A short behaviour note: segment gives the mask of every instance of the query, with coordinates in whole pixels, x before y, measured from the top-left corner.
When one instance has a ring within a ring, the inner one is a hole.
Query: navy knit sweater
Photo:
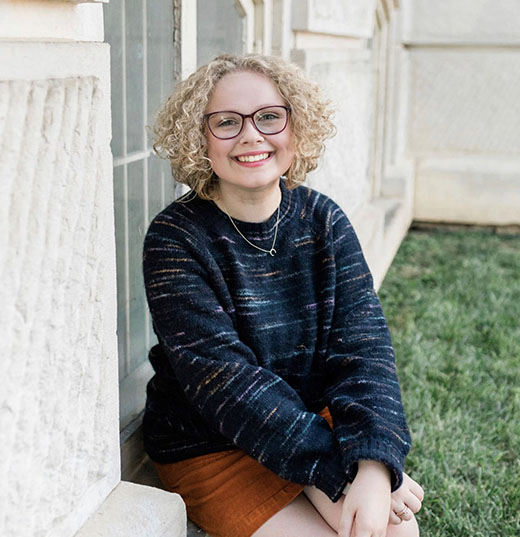
[[[358,459],[382,460],[391,470],[393,491],[401,484],[404,460],[411,443],[402,406],[392,347],[386,323],[354,230],[342,210],[329,198],[303,186],[289,192],[281,180],[282,197],[275,257],[257,250],[241,238],[226,216],[213,202],[200,199],[172,203],[153,220],[144,244],[144,277],[148,301],[159,343],[149,352],[155,374],[148,386],[144,424],[145,448],[154,462],[165,463],[238,447],[283,478],[301,484],[314,484],[336,502],[346,484],[355,477]],[[248,240],[267,250],[271,249],[277,217],[276,213],[264,223],[235,222]],[[334,422],[333,431],[318,412],[328,405]]]

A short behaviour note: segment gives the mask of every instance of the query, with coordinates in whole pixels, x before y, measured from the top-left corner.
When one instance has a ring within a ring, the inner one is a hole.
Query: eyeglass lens
[[[261,109],[255,112],[252,118],[255,126],[260,133],[265,134],[275,134],[281,132],[285,127],[288,119],[286,107],[278,106],[274,106]],[[244,119],[242,115],[234,112],[229,112],[219,112],[212,114],[208,117],[208,125],[211,131],[216,137],[225,139],[234,137],[241,131]]]

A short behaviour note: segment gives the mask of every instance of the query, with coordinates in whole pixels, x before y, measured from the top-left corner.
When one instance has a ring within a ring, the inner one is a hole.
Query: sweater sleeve
[[[170,367],[189,400],[203,418],[233,443],[282,478],[298,483],[316,485],[334,501],[340,497],[347,480],[336,439],[327,423],[321,416],[308,411],[298,394],[281,377],[258,365],[256,355],[240,339],[233,325],[233,304],[225,299],[225,282],[215,263],[211,263],[194,236],[164,233],[159,222],[154,222],[147,235],[144,251],[144,277],[147,296],[155,330],[167,360],[166,368]]]
[[[391,471],[392,491],[401,485],[404,460],[410,448],[410,437],[403,410],[393,350],[387,326],[379,300],[373,287],[373,281],[355,233],[345,214],[337,206],[332,215],[333,246],[336,270],[335,301],[333,323],[330,333],[326,363],[327,387],[325,397],[333,418],[335,434],[340,445],[345,468],[352,477],[357,470],[357,461],[365,459],[383,461]]]

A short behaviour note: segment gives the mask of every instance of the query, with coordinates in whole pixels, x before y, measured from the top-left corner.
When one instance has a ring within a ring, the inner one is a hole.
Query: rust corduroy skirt
[[[213,537],[249,537],[270,518],[282,509],[304,490],[305,486],[284,480],[239,449],[235,449],[201,456],[169,464],[154,464],[160,479],[165,489],[180,494],[186,505],[188,517]],[[332,420],[327,407],[319,413],[332,425]]]

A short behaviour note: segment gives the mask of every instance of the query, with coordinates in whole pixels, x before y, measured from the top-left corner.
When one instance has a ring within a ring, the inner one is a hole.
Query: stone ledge
[[[143,450],[142,425],[121,445],[122,473],[123,479],[142,485],[162,490],[162,485],[150,459]],[[187,522],[187,537],[212,537],[201,529],[188,519]]]
[[[465,157],[441,158],[430,157],[419,159],[417,170],[414,209],[414,219],[421,221],[486,225],[520,225],[520,160],[516,159]]]
[[[358,236],[368,265],[373,275],[375,289],[378,290],[394,257],[412,222],[412,209],[411,204],[408,200],[400,198],[389,199],[381,198],[375,198],[370,200],[356,211],[351,217],[351,221]]]
[[[99,508],[89,519],[75,537],[186,537],[186,516],[185,505],[179,495],[163,491],[156,488],[125,482],[120,482]]]
[[[401,2],[407,15],[404,30],[404,41],[412,45],[444,45],[448,44],[465,45],[518,45],[520,41],[520,33],[517,22],[520,15],[520,4],[514,0],[493,3],[488,0],[452,0],[448,2],[433,2],[429,0],[405,0]]]
[[[0,39],[18,40],[59,41],[64,41],[76,44],[77,41],[88,42],[103,42],[103,6],[104,0],[45,1],[33,0],[12,0],[7,2],[2,2],[0,22]],[[34,59],[32,63],[38,63]]]

